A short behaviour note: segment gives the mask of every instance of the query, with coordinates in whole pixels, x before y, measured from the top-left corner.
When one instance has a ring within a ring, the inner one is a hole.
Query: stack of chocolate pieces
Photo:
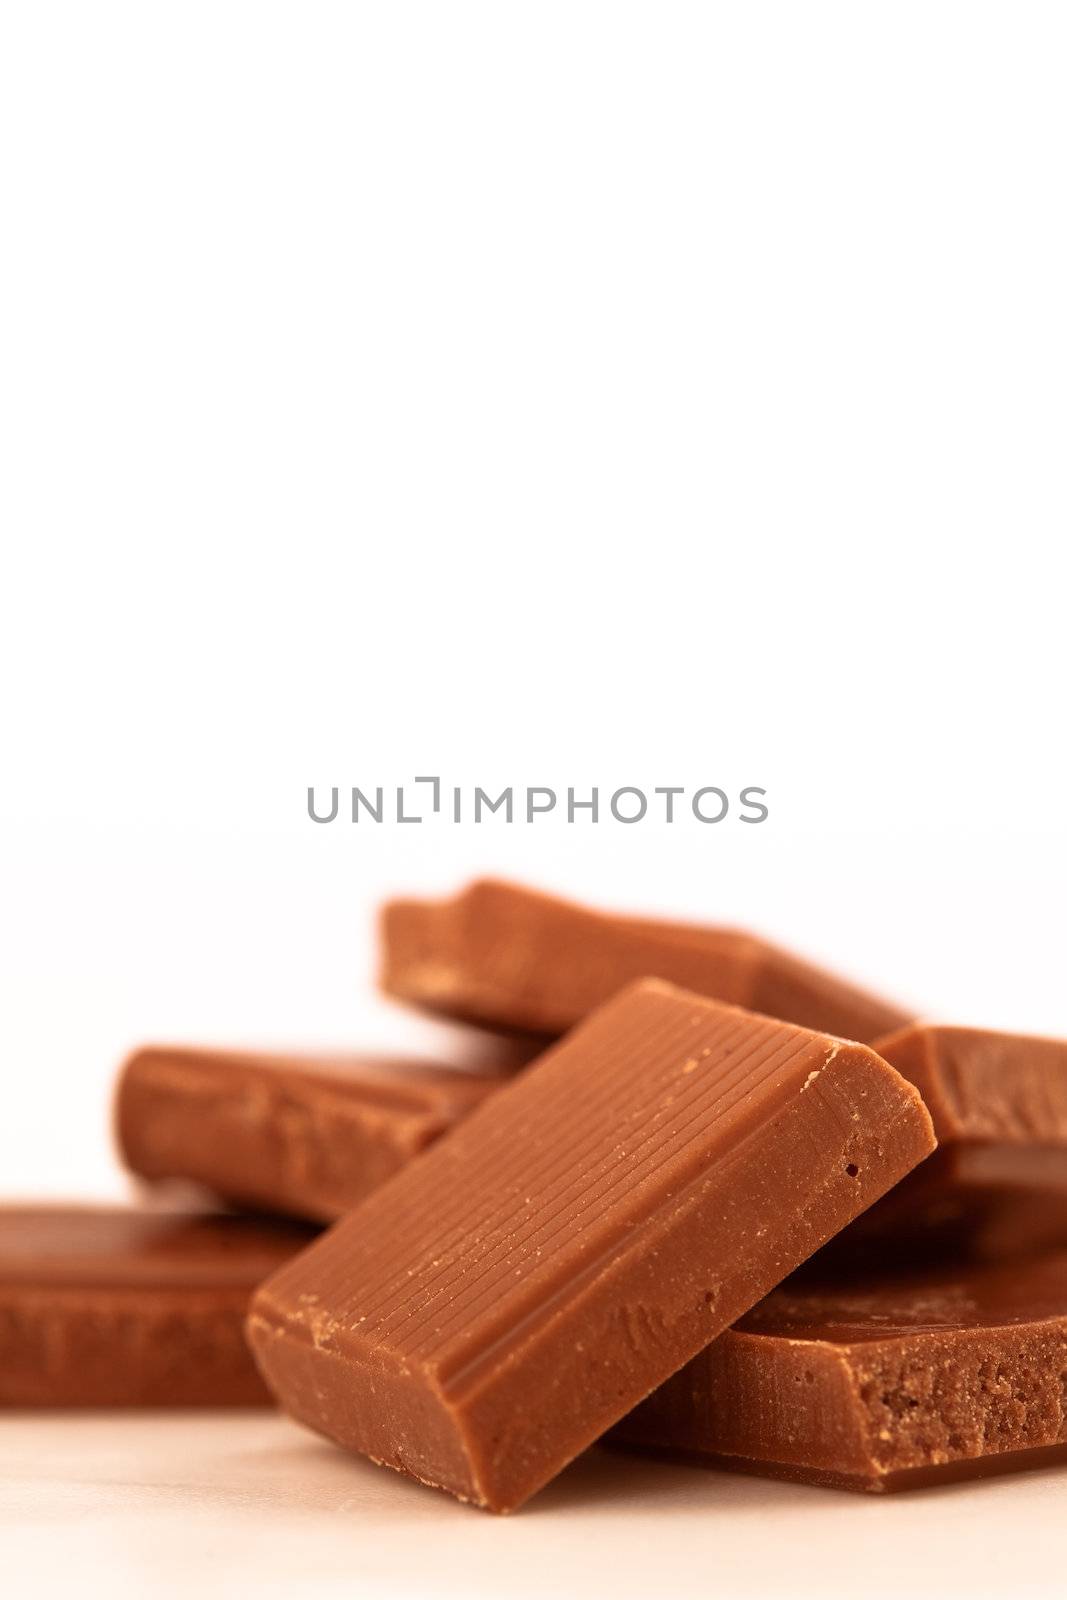
[[[593,1441],[834,1486],[882,1490],[1044,1462],[1067,1449],[1067,1043],[920,1024],[892,1006],[745,933],[597,914],[521,889],[487,881],[444,903],[397,902],[384,910],[382,985],[390,996],[524,1043],[491,1073],[437,1065],[148,1049],[128,1061],[117,1089],[117,1135],[126,1164],[163,1194],[179,1179],[239,1212],[7,1212],[0,1215],[0,1400],[16,1404],[244,1404],[271,1394],[290,1414],[346,1447],[490,1510],[517,1508]]]

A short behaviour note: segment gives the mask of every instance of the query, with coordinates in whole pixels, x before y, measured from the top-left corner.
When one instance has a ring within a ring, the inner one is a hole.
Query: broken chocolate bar
[[[940,1141],[1067,1145],[1067,1041],[960,1027],[915,1024],[875,1042],[875,1049],[918,1087],[935,1121]]]
[[[965,1028],[917,1025],[875,1043],[874,1048],[919,1089],[934,1121],[939,1147],[937,1153],[836,1239],[831,1250],[834,1261],[843,1261],[846,1251],[859,1258],[949,1255],[968,1260],[1003,1259],[1067,1242],[1067,1042]]]
[[[825,1247],[812,1264],[839,1272],[847,1265],[866,1267],[911,1262],[1007,1262],[1067,1245],[1067,1148],[1060,1146],[980,1144],[945,1144]]]
[[[810,1028],[866,1042],[905,1025],[907,1013],[822,970],[742,932],[597,913],[518,886],[486,880],[443,902],[398,900],[384,907],[382,987],[391,995],[442,1014],[489,1027],[521,1029],[552,1036],[559,1035],[631,981],[656,976],[706,995]]]
[[[298,1057],[159,1047],[140,1050],[127,1064],[120,1079],[116,1107],[117,1134],[124,1159],[133,1171],[152,1179],[177,1177],[197,1181],[231,1201],[328,1222],[350,1209],[493,1091],[501,1079],[426,1064],[379,1059]]]
[[[494,1511],[514,1508],[927,1154],[935,1142],[918,1092],[872,1051],[647,980],[617,996],[260,1289],[249,1316],[249,1337],[268,1384],[292,1415],[354,1450]]]
[[[225,1215],[180,1215],[115,1208],[11,1205],[0,1207],[0,1405],[35,1407],[141,1406],[242,1406],[270,1402],[243,1339],[243,1321],[251,1292],[259,1282],[310,1240],[314,1231],[297,1225]]]
[[[614,1429],[611,1440],[730,1467],[826,1485],[877,1492],[1037,1465],[1067,1454],[1067,1254],[1027,1263],[871,1280],[842,1279],[835,1287],[791,1282],[777,1289]]]

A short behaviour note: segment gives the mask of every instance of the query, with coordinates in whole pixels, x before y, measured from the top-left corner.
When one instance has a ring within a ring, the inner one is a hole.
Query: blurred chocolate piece
[[[846,1258],[869,1262],[945,1257],[976,1261],[1008,1260],[1067,1243],[1067,1042],[964,1028],[918,1025],[876,1042],[874,1048],[918,1088],[933,1117],[939,1151],[840,1235],[831,1248],[831,1258],[842,1266]]]
[[[259,1290],[249,1317],[249,1336],[267,1382],[291,1414],[349,1448],[489,1509],[513,1509],[928,1153],[934,1143],[928,1115],[915,1089],[869,1049],[706,1000],[655,980],[619,994]]]
[[[811,1263],[812,1270],[839,1272],[849,1265],[860,1268],[950,1261],[978,1263],[1008,1262],[1067,1245],[1067,1151],[1061,1146],[949,1144],[938,1150],[832,1241]]]
[[[176,1215],[117,1208],[0,1206],[0,1405],[11,1407],[174,1406],[240,1406],[270,1403],[243,1338],[243,1321],[251,1292],[258,1283],[308,1242],[314,1231],[297,1225],[225,1215]]]
[[[876,1050],[919,1088],[937,1127],[939,1143],[1061,1144],[1067,1150],[1067,1041],[960,1027],[915,1024],[875,1042]]]
[[[558,1036],[634,979],[656,977],[685,986],[692,991],[810,1028],[865,1042],[905,1025],[907,1013],[744,932],[598,913],[518,886],[486,880],[445,901],[396,900],[383,908],[381,984],[390,995],[434,1012],[488,1027],[517,1029]]]
[[[1067,1455],[1067,1254],[1028,1263],[868,1280],[842,1279],[836,1286],[787,1283],[771,1294],[625,1419],[612,1434],[613,1441],[738,1469],[825,1485],[879,1492],[1040,1465]]]
[[[320,1058],[158,1047],[141,1050],[129,1060],[120,1078],[116,1109],[117,1133],[123,1157],[132,1170],[149,1179],[180,1178],[199,1182],[226,1199],[276,1212],[329,1222],[351,1208],[498,1088],[501,1079],[423,1063],[374,1058]]]

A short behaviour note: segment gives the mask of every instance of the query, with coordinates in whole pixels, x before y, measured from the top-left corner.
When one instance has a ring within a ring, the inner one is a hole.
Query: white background
[[[0,791],[0,1180],[7,1194],[121,1194],[107,1139],[107,1087],[122,1052],[145,1037],[433,1048],[436,1036],[372,999],[372,915],[386,892],[446,890],[486,868],[607,904],[750,924],[941,1017],[1066,1034],[1062,582],[1067,278],[1063,8],[1033,4],[272,4],[0,4],[0,320],[2,784]],[[407,783],[419,772],[466,786],[763,785],[772,811],[765,826],[641,823],[311,824],[306,787]],[[1017,1489],[983,1492],[982,1515],[1012,1517],[1025,1505]],[[723,1528],[672,1575],[705,1571]]]

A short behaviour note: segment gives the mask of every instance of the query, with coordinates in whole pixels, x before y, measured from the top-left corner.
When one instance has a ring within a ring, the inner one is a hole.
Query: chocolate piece
[[[964,1028],[916,1025],[875,1043],[874,1048],[918,1088],[931,1113],[939,1143],[938,1153],[860,1218],[833,1243],[833,1260],[843,1261],[845,1251],[856,1257],[952,1254],[969,1259],[998,1259],[1067,1241],[1067,1042]]]
[[[0,1405],[46,1407],[131,1406],[235,1406],[270,1403],[243,1339],[243,1321],[253,1287],[311,1239],[313,1231],[297,1225],[224,1215],[173,1215],[124,1208],[0,1206]]]
[[[957,1027],[914,1024],[875,1043],[878,1052],[919,1088],[934,1120],[939,1142],[991,1142],[1021,1144],[1060,1144],[1067,1148],[1067,1041]]]
[[[297,1057],[159,1047],[140,1050],[125,1066],[118,1089],[116,1122],[122,1154],[133,1171],[152,1179],[179,1177],[199,1181],[228,1200],[328,1222],[350,1209],[498,1087],[500,1079],[425,1064],[378,1059]]]
[[[869,1266],[924,1261],[1006,1262],[1067,1245],[1067,1148],[1058,1145],[945,1144],[818,1253],[811,1267],[839,1272],[847,1265]]]
[[[1067,1254],[1003,1267],[843,1282],[834,1287],[789,1283],[775,1291],[625,1419],[613,1433],[613,1440],[776,1476],[875,1492],[1045,1463],[1067,1444]]]
[[[934,1147],[930,1120],[917,1092],[873,1052],[647,980],[621,993],[260,1289],[253,1302],[248,1333],[265,1378],[293,1415],[354,1450],[493,1510],[514,1508]]]
[[[475,883],[453,899],[437,902],[397,900],[383,908],[383,986],[390,995],[443,1014],[493,1028],[518,1028],[554,1036],[562,1033],[632,980],[652,976],[682,985],[696,992],[818,1030],[867,1042],[905,1024],[906,1013],[744,932],[602,914],[516,886],[488,880]]]

